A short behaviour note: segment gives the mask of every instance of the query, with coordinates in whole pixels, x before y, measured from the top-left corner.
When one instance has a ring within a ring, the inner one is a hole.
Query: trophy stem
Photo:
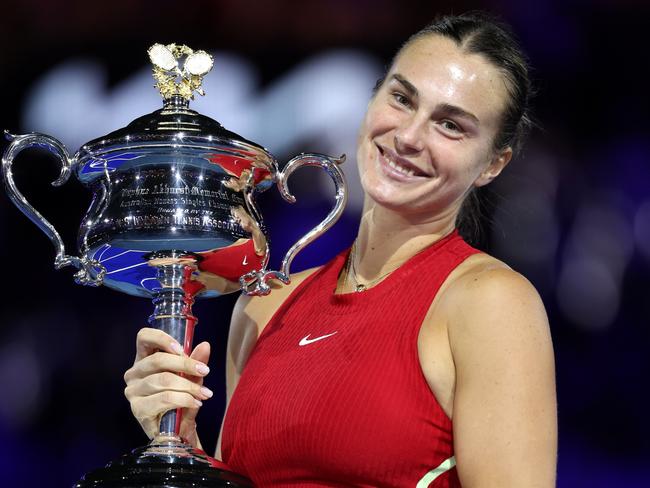
[[[226,466],[211,458],[202,451],[195,448],[179,436],[182,409],[167,411],[162,418],[158,435],[146,446],[138,448],[101,468],[85,475],[73,488],[188,488],[201,486],[207,488],[248,488],[252,485],[248,480],[228,470]],[[155,267],[159,286],[153,290],[154,313],[149,317],[149,325],[167,333],[182,345],[186,354],[191,353],[194,328],[198,321],[191,311],[196,291],[200,289],[192,279],[192,274],[197,268],[196,263],[202,258],[192,253],[177,251],[158,251],[145,256],[149,265]]]
[[[197,260],[193,256],[172,251],[163,256],[158,252],[148,263],[157,268],[157,279],[160,285],[153,290],[154,313],[149,317],[149,324],[154,328],[164,331],[182,345],[185,353],[189,355],[192,349],[193,333],[198,320],[192,313],[192,306],[195,298],[186,285],[190,282],[192,273],[196,268],[195,264]],[[182,409],[176,409],[166,412],[162,417],[159,430],[159,437],[178,437],[182,418]]]

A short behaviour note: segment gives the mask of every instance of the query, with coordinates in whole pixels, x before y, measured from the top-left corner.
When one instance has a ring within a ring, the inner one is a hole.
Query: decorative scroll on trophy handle
[[[290,203],[295,203],[296,199],[289,190],[287,181],[291,174],[299,168],[306,166],[314,166],[323,168],[334,181],[336,193],[334,206],[325,219],[299,239],[287,252],[284,257],[279,271],[268,270],[264,269],[250,272],[240,278],[241,289],[248,295],[253,296],[267,295],[272,290],[268,284],[269,280],[276,279],[286,284],[290,283],[290,265],[297,254],[305,247],[329,229],[339,219],[347,201],[347,190],[344,176],[338,165],[345,161],[345,155],[335,158],[320,154],[310,153],[303,153],[290,160],[284,168],[277,176],[277,184],[283,198]]]
[[[67,182],[74,166],[75,160],[71,159],[65,146],[58,140],[44,134],[36,133],[21,135],[14,135],[5,130],[5,136],[11,143],[5,151],[2,160],[2,172],[4,184],[7,192],[13,203],[33,222],[46,234],[56,249],[55,263],[56,269],[72,265],[79,270],[75,275],[75,281],[79,284],[94,286],[101,285],[105,271],[102,265],[85,257],[79,257],[66,255],[64,244],[59,234],[51,223],[42,216],[27,200],[17,188],[13,179],[12,167],[15,157],[24,149],[35,147],[46,149],[56,156],[62,163],[60,175],[51,185],[60,186]]]

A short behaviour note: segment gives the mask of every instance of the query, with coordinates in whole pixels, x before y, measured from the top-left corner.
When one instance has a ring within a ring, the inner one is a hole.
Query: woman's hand
[[[149,438],[153,438],[159,431],[159,426],[162,415],[170,409],[184,408],[179,435],[195,447],[202,448],[196,431],[196,416],[203,400],[210,398],[213,393],[203,385],[203,379],[209,372],[207,365],[210,353],[210,343],[203,342],[196,346],[189,357],[184,354],[182,346],[169,335],[159,330],[151,328],[143,328],[138,332],[136,345],[137,349],[134,364],[124,375],[126,384],[125,395],[130,403],[132,412]]]

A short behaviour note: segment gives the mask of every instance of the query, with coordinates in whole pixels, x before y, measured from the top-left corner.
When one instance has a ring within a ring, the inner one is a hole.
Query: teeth
[[[387,160],[390,167],[398,171],[399,172],[408,176],[412,176],[414,175],[414,171],[412,169],[408,169],[398,164],[391,160]]]

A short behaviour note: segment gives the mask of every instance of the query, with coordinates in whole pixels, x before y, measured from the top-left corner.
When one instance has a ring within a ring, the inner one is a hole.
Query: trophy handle
[[[272,279],[276,279],[286,284],[290,284],[290,266],[297,253],[329,229],[339,218],[347,201],[347,188],[344,176],[338,165],[342,164],[345,160],[345,155],[335,158],[320,154],[310,153],[303,153],[290,160],[284,168],[277,176],[277,184],[283,198],[290,203],[295,203],[296,199],[289,190],[287,180],[294,171],[304,166],[314,166],[323,168],[334,181],[336,193],[335,205],[322,222],[317,225],[298,240],[286,253],[279,271],[267,271],[264,267],[262,270],[249,272],[240,278],[240,284],[244,293],[250,296],[268,295],[271,289],[267,282]]]
[[[53,225],[36,210],[18,190],[13,179],[12,169],[13,159],[24,149],[35,147],[45,148],[58,157],[62,164],[60,175],[51,185],[60,186],[67,182],[76,160],[70,158],[67,150],[63,144],[55,138],[39,133],[33,133],[21,135],[14,135],[5,130],[5,137],[11,142],[5,151],[2,158],[2,172],[5,188],[12,202],[33,222],[47,235],[55,247],[56,253],[54,264],[56,269],[72,265],[79,270],[75,275],[75,281],[79,284],[94,286],[101,285],[105,272],[104,267],[99,263],[84,256],[80,257],[66,255],[63,241]]]

